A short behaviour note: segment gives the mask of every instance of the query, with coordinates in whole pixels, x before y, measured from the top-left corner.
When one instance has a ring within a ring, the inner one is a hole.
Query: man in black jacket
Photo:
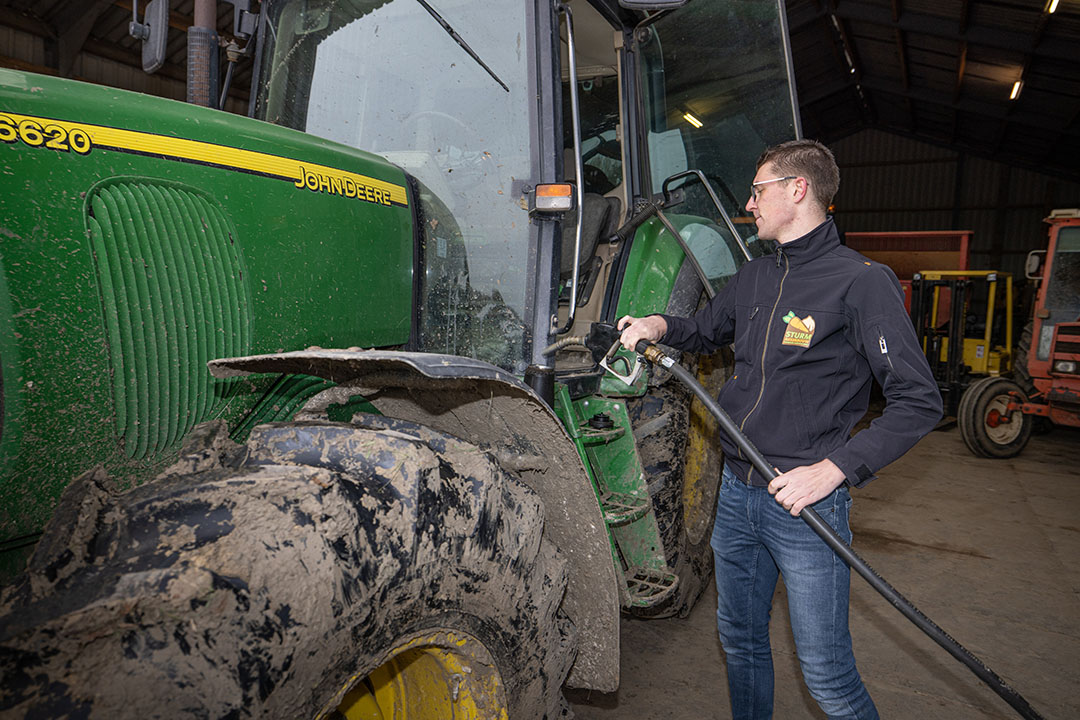
[[[710,352],[734,342],[735,374],[719,393],[720,405],[782,474],[767,484],[728,438],[724,440],[725,462],[712,541],[718,592],[718,627],[727,658],[729,688],[734,718],[771,718],[773,707],[773,671],[767,624],[778,573],[784,576],[797,652],[809,691],[830,718],[878,718],[877,712],[855,666],[848,626],[849,569],[797,515],[810,505],[849,543],[850,487],[860,487],[929,432],[941,417],[941,397],[904,308],[902,290],[892,271],[843,246],[827,210],[839,185],[839,172],[830,150],[815,141],[796,140],[767,149],[759,160],[746,209],[753,214],[760,239],[776,241],[775,254],[748,262],[703,309],[690,319],[663,315],[619,319],[623,345],[631,350],[641,339],[695,352]],[[851,437],[853,425],[865,414],[873,377],[882,385],[886,400],[885,411],[864,430]]]

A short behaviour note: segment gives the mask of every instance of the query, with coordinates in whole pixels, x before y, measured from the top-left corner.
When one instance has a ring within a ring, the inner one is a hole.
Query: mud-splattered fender
[[[506,469],[517,473],[542,499],[545,507],[545,534],[564,553],[570,568],[569,584],[563,608],[576,625],[580,645],[567,685],[613,692],[619,681],[619,606],[617,581],[604,520],[596,497],[575,447],[554,413],[529,387],[499,368],[471,358],[410,352],[314,349],[302,351],[213,360],[208,365],[213,376],[220,378],[259,373],[296,373],[321,377],[337,383],[337,387],[315,396],[297,419],[320,414],[328,405],[342,402],[353,395],[362,395],[384,415],[421,424],[466,440],[490,452]]]

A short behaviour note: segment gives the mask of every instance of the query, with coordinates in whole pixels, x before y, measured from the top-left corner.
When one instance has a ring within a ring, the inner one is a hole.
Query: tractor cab
[[[670,10],[646,9],[665,4],[617,2],[531,3],[299,0],[268,0],[263,6],[253,105],[255,117],[376,153],[407,171],[418,211],[413,350],[473,356],[518,374],[550,400],[553,359],[544,352],[558,337],[585,333],[594,321],[612,321],[621,311],[656,312],[666,308],[620,305],[621,290],[633,268],[633,236],[614,232],[655,198],[666,204],[667,217],[649,219],[641,233],[666,246],[674,243],[664,289],[669,291],[687,250],[693,253],[699,279],[715,291],[755,249],[755,226],[741,209],[759,152],[766,146],[799,134],[781,4],[753,2],[693,3]],[[537,186],[571,183],[574,208],[553,215],[533,212]]]
[[[1056,332],[1062,336],[1061,340],[1080,334],[1073,326],[1080,321],[1080,208],[1054,210],[1046,220],[1050,225],[1049,249],[1030,253],[1028,263],[1029,279],[1042,280],[1037,296],[1033,325],[1037,326],[1034,356],[1030,360],[1043,364],[1039,373],[1045,375],[1054,371],[1068,375],[1069,360],[1064,360],[1064,368],[1045,367],[1050,359]]]

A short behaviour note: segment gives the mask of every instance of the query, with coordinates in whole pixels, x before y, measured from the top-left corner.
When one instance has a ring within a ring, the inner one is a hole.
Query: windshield
[[[1044,360],[1049,358],[1054,327],[1060,322],[1073,322],[1080,318],[1080,226],[1068,226],[1059,228],[1056,247],[1050,274],[1046,281],[1045,302],[1049,315],[1043,322],[1037,349],[1037,359]]]
[[[646,105],[650,175],[653,193],[660,191],[664,178],[689,169],[702,170],[739,232],[757,252],[756,227],[744,209],[758,156],[769,145],[796,138],[798,134],[786,54],[786,42],[781,24],[784,8],[780,1],[730,0],[722,3],[696,2],[664,17],[641,33],[641,86]],[[685,188],[686,201],[677,212],[709,219],[716,234],[731,239],[708,194],[697,179],[688,178],[673,185]]]
[[[255,116],[381,155],[415,177],[419,183],[421,276],[418,280],[419,350],[473,356],[519,373],[525,368],[528,349],[524,324],[529,222],[517,199],[532,173],[529,136],[528,57],[525,5],[521,3],[480,3],[464,0],[297,0],[267,3],[268,31],[265,35]],[[436,14],[473,50],[478,61],[443,27]]]

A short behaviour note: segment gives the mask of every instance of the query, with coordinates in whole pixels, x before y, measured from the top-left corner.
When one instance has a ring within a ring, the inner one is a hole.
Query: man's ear
[[[799,203],[810,199],[808,187],[808,182],[805,178],[800,176],[795,179],[794,185],[793,200],[797,203]]]

